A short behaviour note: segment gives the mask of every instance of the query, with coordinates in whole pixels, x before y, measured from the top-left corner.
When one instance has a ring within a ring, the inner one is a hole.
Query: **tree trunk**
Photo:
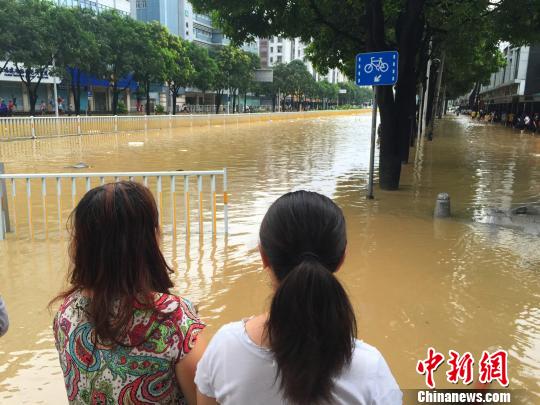
[[[409,0],[406,4],[406,8],[399,17],[396,26],[396,36],[398,41],[399,51],[399,63],[398,70],[399,78],[396,88],[396,98],[397,130],[400,134],[401,159],[403,163],[408,163],[411,140],[415,137],[411,129],[415,127],[411,123],[415,121],[416,99],[416,83],[417,73],[415,69],[416,61],[422,39],[424,28],[422,10],[425,0]]]
[[[219,109],[221,105],[221,101],[222,91],[218,91],[216,92],[215,103],[215,109],[217,115],[219,113]]]
[[[433,64],[431,64],[431,71],[429,77],[429,86],[428,91],[426,95],[427,96],[426,111],[426,129],[425,133],[430,141],[433,139],[433,124],[434,116],[433,114],[434,110],[433,105],[434,107],[434,101],[436,89],[435,90],[436,85],[437,77],[434,70]]]
[[[27,87],[28,89],[28,93],[30,105],[30,115],[33,116],[35,115],[35,107],[37,100],[37,87],[34,88],[33,89],[31,85]]]
[[[149,78],[146,78],[145,81],[145,96],[146,100],[145,111],[146,115],[150,115],[150,82]]]
[[[399,188],[399,183],[401,171],[401,153],[400,132],[397,130],[396,105],[394,101],[393,89],[389,86],[380,86],[376,88],[377,94],[377,101],[380,108],[381,124],[380,152],[379,165],[379,184],[381,189],[390,190],[395,190]]]
[[[113,91],[112,110],[112,114],[115,115],[117,114],[117,110],[119,94],[118,86],[116,82],[114,82],[113,87]]]
[[[401,166],[400,139],[397,130],[397,118],[395,112],[395,101],[392,87],[388,86],[379,86],[376,88],[377,94],[377,101],[380,108],[381,124],[381,129],[379,163],[379,184],[382,189],[391,190],[398,189],[401,171]],[[379,51],[387,49],[387,45],[385,39],[385,33],[383,7],[381,0],[368,0],[366,4],[367,38],[368,51]]]
[[[444,70],[445,56],[445,51],[443,50],[439,67],[437,73],[437,78],[435,88],[434,101],[432,110],[432,114],[433,120],[438,114],[440,104],[440,100],[442,80]],[[433,122],[430,124],[433,125]]]
[[[81,106],[81,84],[80,71],[78,71],[76,85],[76,95],[74,95],[74,99],[76,114],[80,116]]]
[[[476,82],[473,90],[469,98],[469,109],[474,110],[472,111],[477,111],[478,104],[477,100],[480,87],[480,83]]]
[[[74,102],[75,115],[79,115],[80,113],[80,91],[81,93],[80,84],[80,72],[78,68],[72,68],[71,71],[71,92],[73,96]]]
[[[176,111],[177,107],[176,103],[177,97],[177,93],[176,88],[175,90],[171,92],[172,104],[172,115],[176,115],[177,109]]]
[[[244,112],[248,111],[247,110],[247,92],[244,92]]]
[[[25,72],[26,81],[23,81],[27,89],[28,93],[29,100],[30,106],[30,115],[33,116],[35,115],[35,107],[37,100],[37,91],[39,87],[41,81],[42,75],[41,76],[36,84],[32,87],[32,73],[30,69],[26,69]],[[57,102],[57,100],[54,101]]]
[[[437,108],[437,116],[440,120],[442,118],[443,110],[445,105],[446,97],[446,84],[445,84],[441,87],[443,87],[442,93],[442,97],[439,97],[439,100]],[[443,112],[446,114],[446,111]]]
[[[233,90],[233,96],[232,111],[233,115],[236,111],[236,101],[237,97],[236,90]]]
[[[275,112],[276,108],[276,97],[278,96],[274,95],[273,94],[272,101],[272,112]]]

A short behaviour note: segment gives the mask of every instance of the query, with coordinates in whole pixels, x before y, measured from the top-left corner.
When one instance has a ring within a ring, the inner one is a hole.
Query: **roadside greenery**
[[[0,25],[4,34],[0,43],[0,73],[10,64],[14,65],[16,73],[24,84],[29,96],[31,114],[35,113],[38,91],[44,78],[49,74],[57,75],[70,83],[74,112],[78,114],[81,108],[81,74],[108,81],[112,95],[112,112],[116,114],[126,110],[119,96],[136,82],[146,101],[146,114],[151,113],[150,93],[152,85],[166,84],[176,114],[176,97],[182,88],[195,87],[204,93],[213,90],[219,93],[230,87],[236,100],[240,91],[244,94],[253,90],[254,71],[260,64],[258,57],[233,46],[224,47],[216,54],[211,54],[208,50],[173,35],[157,23],[146,24],[113,11],[94,12],[88,9],[57,6],[48,0],[0,0]],[[57,67],[52,69],[53,62]]]
[[[323,72],[336,66],[353,78],[355,55],[360,52],[377,51],[394,49],[399,51],[399,80],[396,86],[377,86],[377,98],[380,109],[382,135],[380,139],[379,184],[382,189],[396,190],[399,186],[402,163],[408,163],[411,140],[414,141],[417,93],[426,88],[427,62],[430,58],[441,62],[432,64],[431,79],[435,82],[438,71],[446,71],[442,83],[446,85],[448,95],[460,89],[470,88],[488,78],[490,73],[499,68],[498,46],[501,40],[516,44],[529,43],[540,40],[540,0],[347,0],[258,0],[250,1],[228,0],[191,0],[198,12],[212,13],[216,21],[228,36],[237,42],[248,41],[254,38],[275,36],[296,37],[309,44],[308,57],[317,69]],[[427,97],[428,102],[427,111],[433,112],[433,106],[439,98],[440,87],[433,85]]]
[[[358,88],[349,82],[339,86],[325,81],[316,82],[302,61],[275,66],[273,83],[255,83],[255,70],[261,66],[258,56],[232,45],[215,49],[202,47],[170,34],[165,28],[157,23],[146,24],[113,11],[95,12],[89,9],[60,7],[47,0],[0,0],[0,25],[4,33],[0,46],[0,72],[12,63],[29,96],[31,114],[35,113],[39,89],[46,74],[53,74],[68,82],[73,101],[73,110],[77,114],[81,113],[81,95],[84,90],[83,75],[108,82],[112,96],[111,106],[113,114],[122,113],[127,109],[120,96],[134,84],[138,84],[138,95],[145,100],[146,115],[151,113],[150,95],[152,85],[165,84],[172,102],[172,113],[176,114],[176,100],[183,88],[196,88],[204,94],[210,91],[216,92],[216,112],[220,111],[223,95],[228,92],[231,98],[233,112],[237,111],[242,95],[245,107],[248,92],[271,96],[275,110],[276,104],[293,109],[310,108],[327,108],[346,103],[358,105],[371,99],[371,90]],[[340,95],[339,88],[346,88],[346,93]],[[54,60],[56,68],[51,69]]]

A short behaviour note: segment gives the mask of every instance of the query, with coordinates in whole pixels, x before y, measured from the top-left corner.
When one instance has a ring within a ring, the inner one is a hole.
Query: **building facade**
[[[194,12],[193,7],[189,1],[185,0],[169,1],[171,0],[133,0],[131,13],[132,17],[138,20],[146,22],[156,21],[167,28],[171,33],[186,40],[195,42],[204,46],[216,46],[229,44],[229,42],[218,29],[213,26],[211,18],[206,15]]]
[[[259,40],[259,55],[261,59],[261,65],[263,68],[268,67],[272,67],[279,63],[287,64],[294,60],[300,60],[304,62],[309,72],[313,75],[314,79],[318,81],[325,80],[331,83],[340,83],[348,80],[344,74],[337,69],[330,69],[326,75],[322,75],[315,70],[310,62],[306,57],[306,49],[307,45],[302,42],[299,38],[290,39],[276,36]]]
[[[535,44],[530,46],[514,47],[510,45],[506,45],[501,49],[506,61],[505,67],[500,68],[498,72],[492,74],[488,85],[481,86],[480,95],[481,104],[490,110],[498,110],[501,112],[511,112],[519,114],[525,112],[529,113],[540,112],[540,44]]]
[[[15,105],[14,114],[30,111],[30,104],[27,89],[20,79],[13,64],[9,62],[0,74],[0,99],[7,103],[11,100]],[[54,92],[54,83],[57,83],[58,96],[61,100],[61,107],[66,111],[71,110],[73,105],[73,98],[70,92],[69,84],[53,76],[46,72],[40,83],[38,90],[38,97],[35,109],[39,112],[43,102],[46,112],[53,113],[55,105]],[[81,95],[81,111],[109,111],[112,97],[106,83],[98,83],[89,77],[87,83],[83,85],[84,91]],[[97,12],[113,9],[124,15],[131,15],[131,0],[55,0],[54,3],[60,6],[90,8]],[[128,107],[131,103],[129,90],[120,98]],[[0,66],[4,66],[5,61],[0,61]]]
[[[97,12],[114,9],[123,14],[128,15],[131,13],[131,1],[129,0],[64,0],[55,0],[54,2],[60,6],[71,7],[77,7],[88,8],[92,9]]]

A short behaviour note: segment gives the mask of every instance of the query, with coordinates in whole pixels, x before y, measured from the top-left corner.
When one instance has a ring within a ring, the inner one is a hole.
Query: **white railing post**
[[[211,194],[212,216],[212,235],[215,236],[216,234],[216,176],[212,174],[211,179]]]
[[[148,115],[145,114],[144,117],[144,130],[147,131],[148,127]]]
[[[35,123],[34,116],[31,116],[31,135],[32,139],[34,139],[36,138],[35,127]]]
[[[225,167],[223,170],[223,201],[224,223],[224,232],[227,236],[228,232],[228,203],[227,182],[227,170]]]
[[[80,115],[77,115],[77,134],[80,135],[81,135],[81,119]]]
[[[116,114],[114,117],[114,132],[118,132],[118,117]]]
[[[140,178],[148,186],[148,177],[157,179],[155,194],[160,217],[160,226],[163,222],[165,212],[163,208],[164,191],[162,183],[163,177],[169,177],[171,184],[171,220],[173,227],[172,232],[175,239],[177,230],[176,225],[176,178],[184,178],[184,218],[186,229],[186,237],[190,238],[191,226],[191,213],[190,177],[197,177],[197,209],[199,230],[201,237],[204,232],[204,197],[203,193],[204,177],[210,176],[211,192],[210,196],[212,216],[212,235],[217,235],[217,209],[216,176],[223,176],[223,205],[224,233],[228,235],[228,204],[227,175],[226,170],[192,171],[130,172],[69,173],[39,173],[5,174],[0,173],[0,186],[7,180],[12,181],[13,210],[15,210],[15,181],[18,179],[26,181],[26,190],[28,221],[31,239],[34,232],[32,214],[33,206],[31,198],[32,194],[31,181],[35,179],[41,181],[41,194],[45,237],[48,236],[48,219],[49,203],[47,198],[46,183],[47,179],[54,179],[56,183],[56,202],[59,228],[61,232],[62,211],[61,184],[62,178],[71,183],[71,198],[72,208],[76,206],[77,192],[77,181],[84,181],[86,192],[91,188],[93,179],[101,184],[105,183],[105,178],[113,178],[115,182],[123,178],[128,178],[132,181],[136,178]],[[5,233],[9,231],[9,215],[7,211],[7,193],[4,187],[0,187],[0,239],[5,238]],[[69,187],[66,187],[66,194],[69,193]],[[15,212],[12,219],[16,220]],[[0,170],[4,166],[0,164]]]
[[[187,237],[189,238],[190,226],[189,204],[190,199],[189,198],[189,177],[185,176],[187,177],[184,177],[184,219]]]
[[[0,239],[2,239],[1,234],[7,232],[11,232],[11,227],[10,222],[8,201],[6,184],[5,179],[0,179],[0,221],[2,225],[0,227]],[[4,162],[0,162],[0,174],[4,174],[5,170]]]

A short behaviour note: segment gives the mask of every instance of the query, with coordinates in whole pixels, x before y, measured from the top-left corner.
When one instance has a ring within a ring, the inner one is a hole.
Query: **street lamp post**
[[[53,56],[52,60],[53,74],[54,74],[53,79],[54,96],[55,116],[59,118],[58,98],[57,85],[55,67],[55,59]]]

